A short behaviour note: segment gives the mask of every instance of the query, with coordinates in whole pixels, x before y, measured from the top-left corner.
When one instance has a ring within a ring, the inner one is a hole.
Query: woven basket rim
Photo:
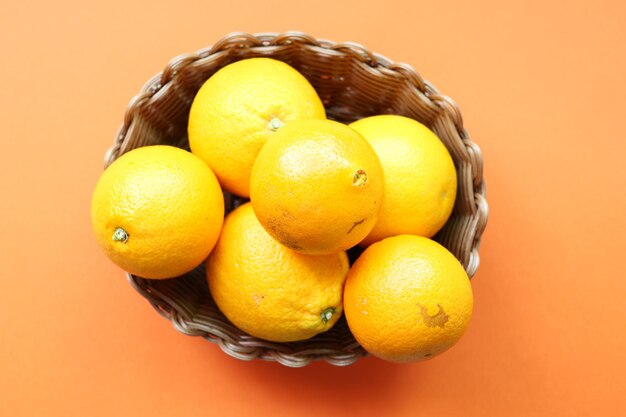
[[[232,32],[212,45],[192,53],[178,55],[168,62],[163,70],[150,78],[130,101],[113,144],[105,153],[104,162],[105,168],[128,149],[127,137],[138,114],[169,85],[175,81],[184,68],[201,60],[206,60],[239,49],[251,50],[295,45],[328,55],[356,60],[369,69],[403,79],[419,91],[426,100],[424,105],[453,125],[459,140],[458,149],[468,161],[469,179],[473,197],[466,202],[468,211],[474,214],[464,233],[463,248],[456,248],[469,254],[464,266],[470,278],[474,275],[479,265],[479,250],[481,238],[488,220],[488,211],[481,150],[465,130],[460,109],[452,99],[440,93],[438,89],[424,78],[409,64],[396,62],[355,42],[337,42],[316,38],[303,32],[290,31],[285,33],[273,32],[263,32],[251,34],[244,32]],[[283,345],[259,340],[244,340],[232,335],[232,329],[216,326],[206,330],[205,323],[194,322],[192,313],[156,288],[150,281],[127,274],[131,284],[159,313],[169,320],[178,331],[190,335],[201,336],[217,344],[228,354],[239,359],[248,360],[258,358],[277,362],[290,367],[304,366],[315,360],[324,360],[332,364],[342,366],[351,364],[368,353],[356,343],[339,349],[333,348],[318,348],[294,350]]]

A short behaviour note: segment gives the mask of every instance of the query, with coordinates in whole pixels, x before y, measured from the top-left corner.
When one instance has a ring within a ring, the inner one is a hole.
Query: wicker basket
[[[487,208],[480,150],[470,139],[464,128],[459,110],[452,100],[440,93],[406,64],[395,63],[356,44],[318,40],[304,33],[289,32],[281,34],[269,33],[260,34],[232,33],[207,49],[177,57],[160,73],[153,77],[131,101],[114,144],[105,155],[105,167],[128,150],[147,145],[167,144],[189,149],[186,129],[189,111],[193,98],[205,80],[222,67],[237,60],[257,56],[271,57],[289,63],[312,83],[325,105],[328,117],[344,123],[375,114],[400,114],[416,119],[433,129],[450,151],[458,172],[458,194],[453,214],[445,226],[435,238],[452,252],[462,263],[471,278],[479,264],[478,249],[481,235],[487,223]],[[203,337],[218,344],[225,353],[242,360],[261,359],[273,361],[292,367],[304,366],[315,360],[324,360],[335,365],[348,365],[367,354],[352,336],[343,317],[330,331],[305,341],[289,343],[273,343],[250,336],[233,326],[217,308],[210,295],[202,265],[188,275],[168,280],[148,280],[129,274],[129,280],[136,290],[149,301],[158,312],[171,321],[174,327],[184,334]],[[243,202],[239,199],[225,193],[227,212]]]

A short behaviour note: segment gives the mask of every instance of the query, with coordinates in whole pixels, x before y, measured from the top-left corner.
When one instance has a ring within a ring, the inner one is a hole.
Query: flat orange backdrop
[[[618,1],[487,2],[352,1],[326,0],[302,3],[273,0],[258,2],[161,1],[106,1],[94,5],[74,0],[4,2],[0,10],[1,79],[0,274],[0,417],[43,416],[344,416],[474,415],[487,416],[626,416],[626,275],[624,271],[626,196],[625,141],[626,3]],[[469,331],[454,349],[428,362],[396,366],[370,357],[344,369],[320,363],[301,369],[289,369],[273,363],[238,361],[222,353],[216,345],[179,333],[130,287],[123,274],[98,249],[89,226],[90,194],[102,169],[103,154],[113,140],[129,99],[174,56],[210,45],[229,32],[238,30],[251,32],[301,30],[323,39],[358,42],[392,59],[408,63],[460,105],[469,134],[483,149],[491,215],[481,249],[481,267],[474,279],[475,311]]]

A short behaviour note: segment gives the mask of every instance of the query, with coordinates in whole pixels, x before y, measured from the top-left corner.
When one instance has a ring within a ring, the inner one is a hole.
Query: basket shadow
[[[380,409],[401,394],[403,381],[402,375],[409,371],[409,367],[383,361],[373,357],[365,357],[353,364],[345,367],[334,366],[322,361],[316,361],[303,368],[289,368],[276,363],[256,360],[248,363],[240,362],[242,366],[237,365],[238,371],[251,381],[258,381],[263,390],[267,390],[268,395],[275,396],[280,395],[281,401],[296,403],[300,407],[340,410],[345,410],[345,415],[356,413],[370,409]]]

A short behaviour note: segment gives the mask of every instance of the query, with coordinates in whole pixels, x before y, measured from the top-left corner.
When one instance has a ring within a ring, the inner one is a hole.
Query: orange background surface
[[[0,79],[1,157],[0,196],[0,416],[251,416],[411,415],[549,416],[626,416],[626,276],[624,272],[626,185],[624,121],[626,92],[626,3],[618,1],[520,1],[508,2],[320,1],[300,4],[280,0],[222,3],[203,1],[107,1],[88,6],[78,0],[4,2],[0,8]],[[357,42],[394,60],[407,62],[460,105],[468,131],[484,152],[490,218],[481,249],[481,266],[473,281],[476,311],[466,336],[449,352],[428,362],[397,366],[370,357],[344,369],[320,363],[301,369],[289,369],[273,363],[240,361],[223,354],[215,344],[179,334],[130,288],[122,272],[104,257],[92,236],[89,217],[90,194],[102,169],[103,153],[112,142],[129,99],[174,56],[206,47],[235,29],[251,32],[301,30],[320,38]]]

